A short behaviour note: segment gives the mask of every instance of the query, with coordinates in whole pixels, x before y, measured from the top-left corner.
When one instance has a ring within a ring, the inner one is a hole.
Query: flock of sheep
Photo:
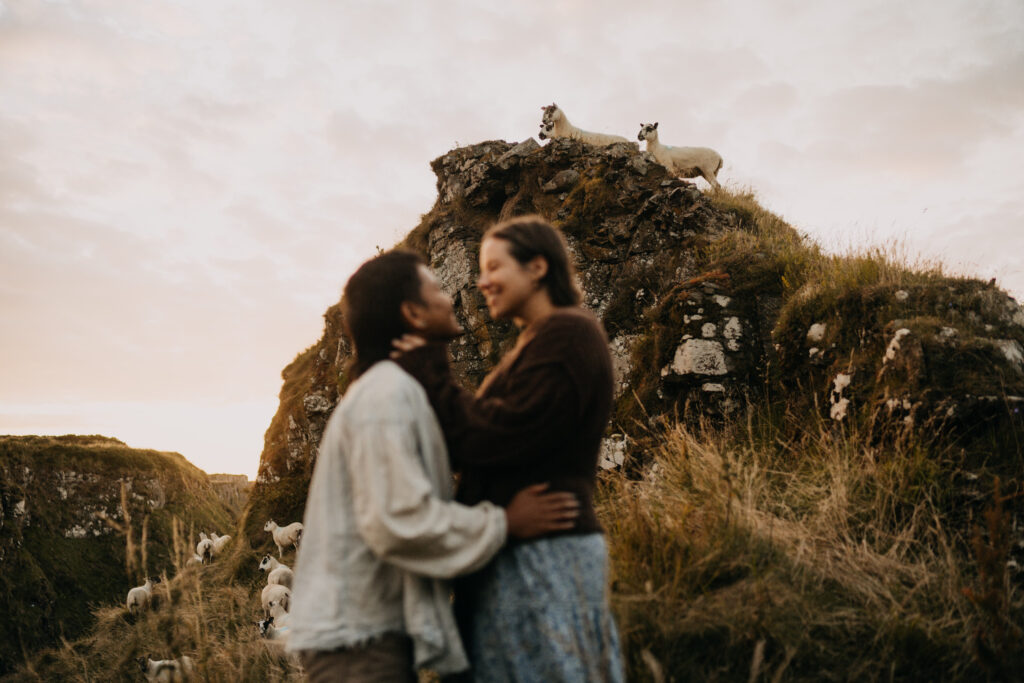
[[[265,618],[254,622],[263,638],[282,644],[286,641],[289,627],[289,611],[293,573],[291,568],[269,554],[263,556],[259,565],[260,570],[267,573],[267,583],[260,596]],[[137,661],[141,671],[149,682],[170,683],[192,679],[195,673],[195,664],[191,658],[184,655],[176,659],[154,660],[149,657],[140,657]],[[209,564],[221,554],[231,537],[200,532],[200,538],[189,564]],[[271,532],[281,559],[286,548],[293,547],[298,552],[304,527],[299,521],[282,527],[270,519],[263,530]],[[150,603],[154,586],[161,579],[150,577],[143,585],[132,588],[127,594],[126,605],[128,612],[135,616]]]
[[[702,177],[716,190],[721,187],[716,177],[723,164],[722,157],[712,149],[704,147],[680,147],[663,145],[658,140],[658,122],[651,124],[642,124],[636,139],[647,142],[647,151],[661,164],[677,177],[688,178]],[[544,112],[540,126],[540,139],[571,138],[595,145],[606,145],[628,141],[625,137],[586,131],[571,124],[565,114],[555,103],[541,108]]]

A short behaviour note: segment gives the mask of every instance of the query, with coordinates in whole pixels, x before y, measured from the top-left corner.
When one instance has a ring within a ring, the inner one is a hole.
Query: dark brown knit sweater
[[[445,347],[430,346],[405,354],[398,362],[423,384],[445,434],[454,469],[460,472],[456,500],[471,505],[486,499],[504,507],[526,485],[549,481],[552,490],[575,492],[581,505],[581,514],[570,534],[602,531],[593,509],[593,493],[600,445],[612,407],[613,377],[607,338],[596,316],[579,307],[563,307],[523,331],[515,347],[485,379],[475,396],[454,383]]]

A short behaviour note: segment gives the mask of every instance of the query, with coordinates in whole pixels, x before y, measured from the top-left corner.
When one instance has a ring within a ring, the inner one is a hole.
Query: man
[[[470,507],[452,501],[452,483],[443,434],[420,384],[389,358],[393,340],[410,331],[437,342],[462,334],[449,299],[418,254],[392,250],[362,265],[346,284],[343,301],[346,327],[354,346],[353,381],[325,429],[306,504],[302,550],[295,571],[288,649],[299,653],[311,681],[416,681],[416,668],[429,668],[445,676],[469,667],[453,618],[447,579],[482,568],[510,537],[526,538],[573,527],[579,504],[571,493],[542,493],[546,485],[527,487],[504,509],[486,501]]]

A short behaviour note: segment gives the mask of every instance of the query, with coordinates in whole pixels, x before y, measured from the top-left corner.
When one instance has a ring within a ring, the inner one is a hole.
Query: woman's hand
[[[392,340],[392,344],[394,349],[390,354],[391,359],[397,359],[403,354],[425,346],[427,342],[426,338],[416,334],[408,334],[408,333],[399,338]]]
[[[552,532],[573,529],[580,514],[578,500],[574,493],[566,492],[544,492],[549,486],[547,482],[528,486],[517,493],[505,509],[509,536],[526,539]]]

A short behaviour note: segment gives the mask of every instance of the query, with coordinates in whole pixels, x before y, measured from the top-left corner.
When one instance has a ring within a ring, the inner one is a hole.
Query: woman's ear
[[[527,265],[528,270],[538,283],[545,277],[548,271],[548,261],[541,255],[537,255],[530,260]]]

